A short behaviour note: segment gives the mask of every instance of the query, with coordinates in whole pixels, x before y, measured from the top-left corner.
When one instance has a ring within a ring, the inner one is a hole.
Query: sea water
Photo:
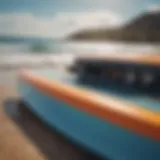
[[[136,55],[145,54],[155,54],[159,53],[160,49],[159,44],[144,44],[137,43],[137,44],[118,42],[103,42],[105,41],[100,42],[78,41],[56,40],[34,40],[31,39],[27,40],[21,40],[17,41],[13,40],[5,42],[0,42],[0,66],[7,65],[13,65],[11,66],[17,65],[32,64],[36,65],[47,64],[72,63],[73,60],[75,56],[85,54],[122,54],[123,56],[126,54],[138,54]]]

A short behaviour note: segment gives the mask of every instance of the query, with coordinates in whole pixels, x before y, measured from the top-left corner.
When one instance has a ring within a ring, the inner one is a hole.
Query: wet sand
[[[17,102],[19,96],[15,88],[17,81],[17,69],[0,69],[0,121],[1,125],[0,126],[0,160],[54,160],[96,160],[96,159],[100,160],[101,158],[97,156],[83,148],[74,143],[56,131],[56,129],[51,129],[42,122],[34,115],[24,106],[19,106]]]

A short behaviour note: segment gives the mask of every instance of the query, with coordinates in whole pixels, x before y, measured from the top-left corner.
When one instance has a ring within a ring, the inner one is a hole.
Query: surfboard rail
[[[44,92],[50,96],[71,105],[71,107],[74,107],[87,113],[95,116],[105,121],[108,121],[133,132],[149,137],[153,139],[160,140],[160,113],[145,108],[131,103],[126,103],[123,101],[114,97],[107,95],[104,96],[92,91],[85,89],[78,88],[58,82],[57,80],[48,80],[43,77],[28,70],[22,70],[19,77],[20,79],[21,80],[32,85],[34,87],[35,87]]]

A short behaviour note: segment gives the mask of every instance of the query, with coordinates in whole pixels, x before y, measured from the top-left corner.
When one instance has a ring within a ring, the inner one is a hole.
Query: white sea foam
[[[3,67],[11,66],[15,67],[26,66],[33,66],[48,65],[52,65],[56,66],[61,65],[67,65],[71,64],[74,58],[74,56],[70,54],[66,54],[60,55],[53,53],[55,54],[50,54],[44,53],[43,55],[25,54],[22,53],[18,54],[9,54],[1,56],[0,63],[0,67],[5,66]]]
[[[131,44],[117,43],[119,44],[111,43],[99,43],[93,42],[95,43],[79,42],[69,42],[62,44],[58,44],[58,49],[55,50],[57,51],[42,53],[34,53],[27,50],[27,46],[23,44],[24,45],[15,44],[17,45],[10,44],[4,45],[0,45],[0,66],[25,66],[48,65],[46,64],[57,66],[62,64],[65,65],[71,64],[76,56],[78,55],[87,54],[105,54],[110,55],[117,54],[117,55],[121,54],[122,56],[146,54],[156,54],[160,52],[160,50],[159,45],[139,44]]]

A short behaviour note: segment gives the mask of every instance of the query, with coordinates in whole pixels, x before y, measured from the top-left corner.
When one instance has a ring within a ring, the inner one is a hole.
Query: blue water
[[[49,65],[56,64],[71,64],[75,56],[84,54],[104,54],[111,55],[115,54],[117,55],[119,54],[123,56],[127,55],[128,56],[132,55],[139,56],[142,54],[155,54],[159,53],[160,49],[159,44],[134,44],[128,43],[128,44],[120,42],[119,43],[106,41],[104,42],[95,42],[83,41],[79,42],[75,41],[60,40],[56,39],[46,39],[48,40],[42,39],[17,39],[14,38],[5,40],[1,41],[0,39],[0,66],[4,65],[4,66],[8,65],[13,66],[23,66],[27,65],[28,66],[30,64],[35,66],[38,65],[45,64]]]
[[[159,51],[159,44],[151,44],[147,43],[145,44],[133,43],[135,44],[130,43],[116,42],[103,41],[99,42],[100,41],[95,42],[83,41],[72,41],[56,39],[48,39],[28,38],[4,37],[0,37],[0,53],[2,54],[5,52],[9,52],[16,53],[20,52],[27,53],[58,53],[69,53],[77,53],[81,54],[86,53],[103,53],[118,52],[122,54],[132,52],[140,52],[138,53],[147,52],[155,52]]]
[[[104,96],[107,94],[108,95],[113,96],[122,100],[128,103],[133,103],[139,106],[155,111],[160,111],[160,97],[159,99],[152,96],[152,97],[146,93],[143,93],[141,92],[137,89],[131,87],[125,86],[125,87],[119,84],[114,84],[106,80],[106,84],[108,83],[105,88],[101,85],[95,85],[81,84],[77,81],[77,77],[67,73],[63,72],[59,72],[51,70],[39,70],[41,71],[36,70],[35,73],[40,75],[50,80],[56,79],[57,80],[63,83],[74,86],[80,88],[85,88],[93,90]]]

